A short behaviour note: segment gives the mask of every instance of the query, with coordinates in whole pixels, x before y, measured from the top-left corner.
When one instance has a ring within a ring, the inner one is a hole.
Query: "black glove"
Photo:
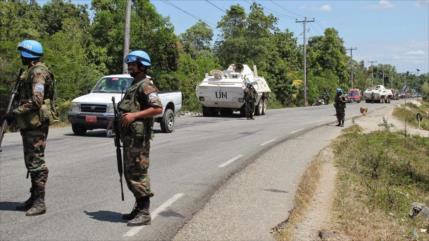
[[[7,125],[11,125],[15,120],[15,116],[11,113],[3,115],[0,119],[3,124],[3,121],[5,121],[9,124]]]

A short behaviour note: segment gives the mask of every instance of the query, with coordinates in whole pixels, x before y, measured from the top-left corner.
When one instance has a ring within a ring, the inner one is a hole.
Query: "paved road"
[[[48,210],[46,215],[34,217],[26,217],[23,212],[15,211],[15,205],[27,198],[30,181],[25,179],[26,170],[24,166],[21,142],[19,134],[6,134],[3,144],[3,151],[0,155],[0,240],[169,240],[176,234],[177,230],[199,210],[218,187],[234,173],[240,170],[254,159],[255,155],[286,138],[292,138],[302,130],[335,121],[333,106],[327,106],[269,110],[266,116],[257,117],[253,122],[238,117],[224,118],[187,117],[178,118],[176,131],[170,134],[156,133],[151,150],[151,164],[150,171],[154,196],[151,207],[153,218],[152,226],[128,228],[119,215],[130,210],[134,201],[130,193],[126,189],[125,202],[121,202],[113,139],[105,137],[103,131],[94,131],[85,136],[74,136],[69,128],[60,128],[50,129],[46,157],[50,171],[46,197]],[[386,104],[350,104],[347,108],[346,118],[359,115],[359,107],[365,105],[371,111],[382,107]],[[303,146],[297,153],[305,151]]]

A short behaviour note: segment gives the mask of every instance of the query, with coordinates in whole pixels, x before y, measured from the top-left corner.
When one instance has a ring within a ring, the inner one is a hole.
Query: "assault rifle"
[[[122,179],[123,175],[123,164],[121,147],[120,138],[120,120],[121,116],[117,108],[115,101],[115,97],[112,97],[112,100],[114,112],[113,129],[115,133],[114,144],[115,142],[116,150],[117,163],[119,176],[120,177],[121,195],[122,201],[124,201],[123,183]]]
[[[5,116],[5,118],[2,118],[2,123],[0,127],[0,152],[2,151],[1,146],[1,145],[4,135],[5,132],[8,127],[8,123],[6,119],[6,116],[10,115],[10,112],[11,114],[13,104],[16,102],[16,98],[18,94],[18,91],[22,84],[22,82],[20,79],[20,77],[23,71],[22,67],[19,71],[18,76],[17,76],[15,85],[11,92],[11,96],[4,116]]]

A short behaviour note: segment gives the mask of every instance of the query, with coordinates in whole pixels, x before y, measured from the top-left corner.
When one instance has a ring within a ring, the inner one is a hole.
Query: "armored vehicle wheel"
[[[174,129],[174,122],[175,118],[174,113],[172,109],[166,109],[163,117],[160,123],[162,132],[167,133],[171,133]]]
[[[243,105],[240,109],[240,115],[241,117],[245,117],[246,115],[245,104],[243,104]]]
[[[232,116],[233,112],[231,109],[221,109],[220,111],[220,115],[223,116],[228,116],[226,117]]]
[[[208,107],[204,107],[203,105],[202,109],[203,113],[203,116],[207,117],[214,116],[214,112],[212,108]]]
[[[262,115],[263,107],[263,99],[261,98],[257,105],[255,109],[255,115],[257,116]]]
[[[84,135],[87,131],[87,130],[84,126],[75,124],[72,124],[72,130],[75,135]]]

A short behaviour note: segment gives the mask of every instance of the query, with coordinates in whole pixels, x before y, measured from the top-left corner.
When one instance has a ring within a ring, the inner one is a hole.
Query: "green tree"
[[[187,31],[179,36],[183,44],[184,51],[194,57],[195,57],[202,52],[207,52],[211,50],[211,43],[213,36],[213,32],[211,28],[205,23],[199,20],[195,25],[186,30]]]
[[[177,69],[177,64],[178,54],[177,45],[178,39],[174,33],[174,29],[168,18],[163,18],[156,10],[149,0],[137,0],[133,1],[131,17],[131,27],[130,50],[137,49],[142,49],[147,51],[151,57],[153,71],[169,71]],[[92,5],[95,14],[94,21],[91,27],[91,31],[96,48],[104,48],[107,54],[106,63],[107,69],[112,73],[122,73],[123,54],[125,1],[119,0],[93,0]]]
[[[227,10],[226,14],[218,23],[218,27],[221,32],[220,36],[220,40],[215,43],[216,54],[220,61],[221,65],[225,67],[232,63],[245,63],[246,61],[247,52],[248,44],[245,37],[246,19],[246,14],[244,9],[239,5],[232,5],[229,10]]]
[[[308,67],[310,71],[314,72],[314,74],[319,75],[325,70],[330,70],[334,72],[339,78],[341,83],[347,83],[349,79],[347,69],[348,57],[346,56],[346,52],[343,40],[339,36],[338,32],[333,28],[327,28],[325,31],[323,36],[317,36],[310,38],[308,45]]]

